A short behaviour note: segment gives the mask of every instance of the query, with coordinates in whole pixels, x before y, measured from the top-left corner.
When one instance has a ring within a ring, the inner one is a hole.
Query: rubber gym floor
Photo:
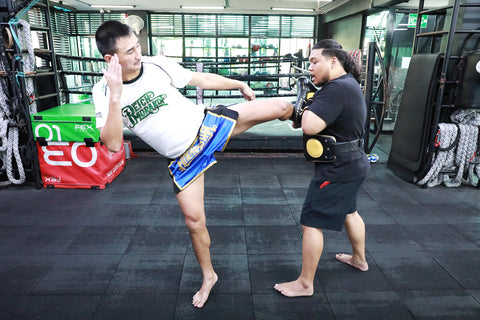
[[[390,138],[382,136],[374,150],[379,156],[359,193],[358,208],[366,223],[367,237],[366,243],[369,271],[364,273],[336,261],[333,254],[351,251],[345,232],[324,231],[325,245],[315,281],[315,294],[311,297],[285,298],[273,289],[273,284],[295,279],[300,272],[302,235],[299,221],[300,211],[313,166],[305,162],[301,153],[255,152],[228,151],[217,155],[218,163],[206,173],[205,202],[207,221],[212,241],[211,249],[213,264],[220,278],[203,310],[191,306],[192,295],[199,289],[202,279],[167,172],[165,159],[150,152],[137,152],[138,157],[128,161],[124,171],[104,190],[54,189],[38,189],[30,185],[0,189],[0,320],[52,319],[130,319],[243,319],[480,319],[480,198],[478,189],[466,186],[455,188],[439,187],[424,189],[402,180],[386,167]],[[255,142],[272,143],[267,138]],[[285,140],[278,143],[299,143]]]

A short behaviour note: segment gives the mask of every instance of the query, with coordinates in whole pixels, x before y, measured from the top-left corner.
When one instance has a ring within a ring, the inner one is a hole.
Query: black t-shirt
[[[334,136],[338,142],[344,142],[362,138],[364,135],[367,108],[365,102],[362,92],[358,83],[351,74],[346,74],[327,83],[319,90],[314,94],[313,101],[307,108],[325,121],[327,125],[326,129],[320,133]],[[366,176],[370,167],[368,158],[362,148],[352,152],[338,154],[336,158],[333,162],[325,163],[315,163],[315,177],[334,182],[343,182],[355,180]]]

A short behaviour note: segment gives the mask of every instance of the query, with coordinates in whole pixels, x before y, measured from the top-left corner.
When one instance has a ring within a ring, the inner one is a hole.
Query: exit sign
[[[414,28],[416,27],[417,19],[417,14],[415,14],[411,13],[410,15],[409,13],[408,26],[408,27],[412,27]],[[428,16],[426,15],[422,15],[421,18],[421,28],[426,28],[427,26],[427,22]]]

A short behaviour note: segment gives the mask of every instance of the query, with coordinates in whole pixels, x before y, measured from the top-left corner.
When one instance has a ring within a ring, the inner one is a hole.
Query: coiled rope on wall
[[[18,128],[11,117],[11,113],[8,107],[9,107],[7,103],[8,99],[3,91],[3,85],[0,89],[0,143],[1,141],[0,150],[0,157],[2,161],[2,167],[1,169],[6,171],[8,180],[0,182],[0,185],[3,186],[11,184],[21,184],[25,182],[26,178],[24,169],[18,146],[18,137],[19,139]],[[13,160],[14,156],[18,172],[18,179],[14,176]]]
[[[438,149],[432,160],[432,166],[426,175],[417,184],[423,186],[431,187],[443,184],[448,187],[458,187],[463,184],[473,186],[478,186],[480,175],[480,160],[478,139],[480,123],[480,110],[470,109],[460,110],[452,111],[451,120],[456,123],[440,123],[437,138]]]
[[[0,152],[6,152],[2,158],[3,165],[2,169],[6,170],[8,181],[4,181],[0,182],[0,185],[4,186],[12,183],[15,184],[20,184],[24,183],[26,179],[25,172],[23,166],[22,161],[18,147],[18,128],[15,126],[8,126],[9,120],[6,119],[3,121],[0,120],[0,138],[2,141],[2,145],[0,148]],[[15,158],[17,168],[19,177],[17,179],[14,174],[13,162],[13,158]],[[6,132],[8,127],[8,133]]]
[[[24,48],[28,51],[26,53],[22,53],[23,69],[25,74],[32,73],[35,71],[35,61],[34,50],[32,41],[31,37],[30,24],[26,21],[22,20],[18,20],[18,24],[17,26],[19,45],[20,48]],[[25,79],[27,95],[29,96],[29,106],[30,114],[37,114],[37,106],[35,100],[35,95],[34,82],[33,78],[27,78]]]
[[[16,111],[19,108],[17,99],[8,99],[8,92],[4,92],[7,86],[3,84],[0,88],[0,158],[2,161],[2,170],[6,171],[8,180],[0,182],[2,186],[12,184],[21,184],[25,182],[26,178],[25,172],[19,149],[19,130],[15,119]],[[24,46],[28,52],[22,53],[21,57],[10,57],[23,64],[23,72],[16,70],[14,71],[17,82],[19,77],[23,77],[26,72],[33,72],[35,67],[35,60],[32,41],[31,40],[30,26],[27,21],[14,19],[9,22],[10,29],[6,29],[5,49],[13,49],[13,40],[15,40],[21,52]],[[38,113],[34,99],[34,87],[33,78],[26,79],[26,90],[29,97],[29,108],[30,114]],[[7,69],[3,61],[0,65],[0,71],[5,74]],[[13,162],[14,158],[19,178],[15,177]],[[13,26],[18,26],[19,37],[17,37]]]
[[[423,179],[422,179],[416,183],[422,186],[433,187],[441,184],[446,173],[439,173],[442,171],[454,171],[456,168],[454,163],[456,146],[458,142],[458,129],[456,124],[440,123],[436,141],[439,147],[436,154],[434,155],[430,169]]]
[[[0,62],[0,72],[8,77],[0,77],[0,158],[2,161],[2,170],[6,171],[8,181],[1,181],[0,185],[17,184],[21,184],[25,182],[26,178],[22,160],[19,150],[19,128],[24,127],[22,115],[27,116],[37,113],[37,108],[35,100],[33,78],[25,79],[25,93],[22,92],[22,86],[20,78],[24,78],[26,73],[35,73],[35,59],[30,27],[29,22],[19,19],[26,13],[40,0],[34,0],[29,3],[26,1],[20,6],[15,7],[12,12],[8,12],[11,16],[15,15],[17,9],[20,9],[17,15],[8,22],[8,27],[2,28],[6,33],[1,35],[4,37],[4,49],[13,49],[15,44],[17,49],[9,51],[6,56],[4,51]],[[16,168],[18,172],[18,178],[15,177],[13,160],[15,157]],[[26,97],[29,105],[22,108]],[[11,54],[14,50],[17,54]],[[9,64],[9,58],[11,61],[11,67]],[[23,96],[26,92],[27,97]],[[26,52],[22,49],[25,48]]]

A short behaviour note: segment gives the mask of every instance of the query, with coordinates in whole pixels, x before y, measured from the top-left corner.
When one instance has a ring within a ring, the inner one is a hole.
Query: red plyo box
[[[37,142],[39,164],[44,187],[67,188],[92,189],[103,189],[117,177],[123,170],[125,166],[125,153],[124,148],[118,152],[114,153],[109,151],[100,141],[87,146],[86,142]]]

